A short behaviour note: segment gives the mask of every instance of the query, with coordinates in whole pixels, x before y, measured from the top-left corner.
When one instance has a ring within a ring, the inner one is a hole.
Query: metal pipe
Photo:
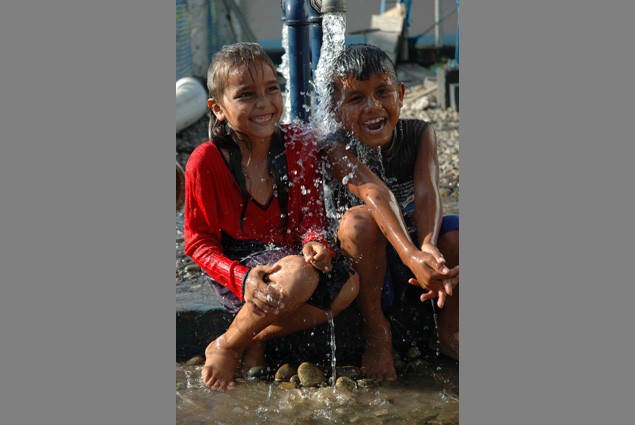
[[[287,83],[289,86],[290,100],[291,120],[298,118],[306,122],[308,121],[308,112],[303,105],[309,105],[309,86],[310,72],[308,14],[306,0],[283,0],[283,22],[288,28],[289,81]]]
[[[282,14],[283,22],[288,28],[288,43],[289,79],[287,83],[289,87],[289,97],[291,116],[291,120],[298,118],[306,122],[308,121],[309,111],[305,106],[310,105],[309,88],[309,82],[311,78],[311,70],[315,71],[319,61],[323,35],[322,26],[322,14],[327,13],[346,13],[346,8],[344,0],[282,0]]]
[[[323,37],[322,24],[322,14],[315,7],[312,0],[311,3],[311,7],[308,8],[309,12],[309,16],[308,20],[310,24],[310,45],[312,61],[311,59],[313,75],[315,72],[319,61]]]
[[[344,13],[347,11],[346,6],[344,0],[311,0],[312,5],[316,8],[317,11],[323,14],[326,13],[335,13],[339,12]]]

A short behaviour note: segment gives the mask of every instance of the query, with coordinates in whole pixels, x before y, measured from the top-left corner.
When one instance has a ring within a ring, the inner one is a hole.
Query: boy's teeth
[[[365,125],[370,125],[378,123],[384,120],[382,119],[384,118],[376,118],[378,119],[371,120],[366,122]]]

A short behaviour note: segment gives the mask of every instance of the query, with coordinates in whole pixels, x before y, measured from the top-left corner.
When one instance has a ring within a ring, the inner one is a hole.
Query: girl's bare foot
[[[246,379],[248,371],[253,367],[258,366],[265,366],[265,358],[266,342],[260,342],[252,341],[245,349],[243,353],[242,360],[241,373],[242,377]]]
[[[397,375],[394,366],[392,351],[392,338],[390,326],[385,320],[373,329],[369,329],[365,332],[364,351],[362,357],[361,371],[366,377],[380,381],[393,381],[397,379]]]
[[[236,384],[235,379],[235,374],[240,362],[242,352],[226,347],[224,343],[224,336],[223,334],[209,344],[205,351],[205,363],[201,372],[203,381],[210,389],[217,391],[222,391],[233,388]]]

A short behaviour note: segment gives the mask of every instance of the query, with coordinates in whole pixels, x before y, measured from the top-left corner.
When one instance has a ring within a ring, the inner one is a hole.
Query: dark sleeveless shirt
[[[395,129],[392,141],[387,148],[370,148],[348,134],[339,133],[328,138],[329,142],[345,143],[348,149],[355,153],[362,162],[384,181],[394,194],[404,215],[409,231],[415,230],[416,226],[414,218],[414,184],[415,164],[420,144],[423,138],[423,132],[430,123],[417,119],[400,119]],[[330,176],[328,169],[324,171],[326,176],[325,195],[328,219],[339,221],[348,208],[364,203],[353,195],[339,182]]]

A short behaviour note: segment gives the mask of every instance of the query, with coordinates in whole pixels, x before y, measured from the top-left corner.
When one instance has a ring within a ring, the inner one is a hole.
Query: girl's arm
[[[189,256],[215,281],[231,290],[239,299],[243,300],[243,280],[249,268],[227,257],[223,252],[217,205],[223,201],[212,186],[209,169],[202,165],[205,161],[193,154],[186,168],[186,199],[184,213],[185,254]],[[203,186],[199,179],[201,175],[205,175],[207,184]]]

